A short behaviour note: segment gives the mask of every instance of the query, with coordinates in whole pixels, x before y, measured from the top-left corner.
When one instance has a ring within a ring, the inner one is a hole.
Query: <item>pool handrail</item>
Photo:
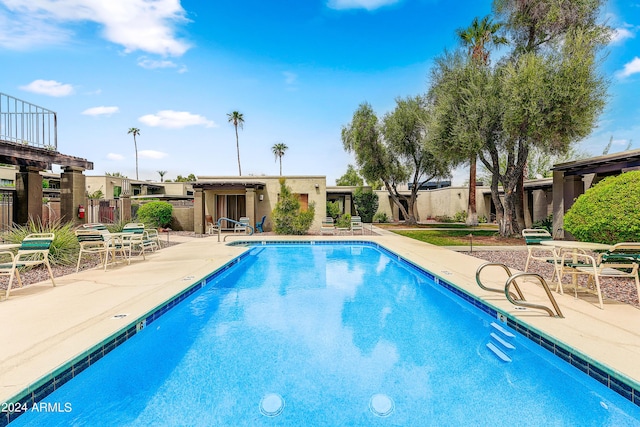
[[[512,274],[510,270],[505,264],[497,262],[488,262],[479,266],[476,272],[476,282],[482,289],[493,292],[504,293],[508,301],[514,305],[524,307],[544,310],[552,317],[564,318],[564,317],[556,301],[551,292],[546,280],[541,276],[537,274],[523,272]],[[546,306],[527,302],[516,280],[523,277],[532,277],[536,279],[541,283],[552,306],[555,311],[555,315],[551,309]],[[490,266],[495,266],[502,267],[509,276],[505,284],[504,289],[491,288],[484,285],[480,279],[480,274],[483,269]],[[511,292],[511,285],[515,288],[517,295]]]
[[[221,224],[222,221],[225,220],[234,224],[243,225],[241,226],[248,227],[250,230],[249,236],[254,234],[254,227],[248,224],[225,217],[222,217],[217,220],[217,224],[218,242],[220,242],[221,232],[222,229]]]

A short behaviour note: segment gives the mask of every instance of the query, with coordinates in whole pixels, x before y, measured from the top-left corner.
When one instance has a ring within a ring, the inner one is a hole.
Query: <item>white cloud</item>
[[[31,0],[27,2],[23,0],[1,0],[7,12],[0,16],[0,24],[10,23],[8,26],[0,25],[0,46],[12,42],[21,47],[36,46],[39,39],[53,38],[50,43],[67,41],[70,37],[71,31],[64,28],[64,24],[83,22],[94,22],[102,27],[102,36],[109,41],[123,46],[126,53],[138,50],[157,54],[178,56],[184,54],[190,47],[186,41],[177,39],[175,35],[177,24],[188,22],[180,2],[175,0],[111,0],[107,1],[89,0]]]
[[[124,156],[119,154],[113,153],[108,153],[107,155],[107,159],[112,160],[119,161],[124,159]]]
[[[635,57],[632,61],[624,65],[624,69],[616,73],[616,75],[620,78],[624,78],[632,75],[633,74],[640,73],[640,59],[639,57]]]
[[[114,106],[110,107],[101,106],[99,107],[93,107],[85,110],[80,114],[87,115],[96,116],[105,115],[109,116],[115,113],[119,113],[119,108]]]
[[[182,112],[170,110],[162,110],[155,114],[149,114],[141,117],[137,120],[147,125],[153,127],[160,127],[174,129],[180,129],[188,126],[203,125],[206,127],[218,127],[213,121],[209,120],[202,116],[188,112]]]
[[[142,150],[138,152],[140,158],[158,159],[162,159],[168,156],[168,154],[163,152],[152,150]]]
[[[297,82],[297,78],[298,76],[294,73],[285,71],[283,74],[285,78],[285,83],[288,85],[292,85],[296,83]]]
[[[613,30],[611,41],[611,43],[615,44],[620,43],[626,39],[633,38],[635,38],[635,33],[632,31],[626,28],[617,28]]]
[[[71,95],[74,91],[73,86],[69,84],[63,84],[59,82],[52,80],[36,80],[32,82],[25,86],[21,86],[20,89],[31,92],[41,94],[57,97],[61,97]]]
[[[397,3],[400,0],[329,0],[327,4],[329,8],[341,10],[346,9],[360,9],[373,10],[385,6]]]
[[[142,57],[138,59],[138,65],[143,68],[149,69],[166,68],[176,68],[177,64],[172,61],[166,60],[156,60],[150,59],[146,57]]]

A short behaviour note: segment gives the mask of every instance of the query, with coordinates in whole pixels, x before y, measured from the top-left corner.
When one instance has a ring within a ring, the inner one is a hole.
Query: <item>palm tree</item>
[[[472,61],[481,66],[487,66],[489,63],[489,52],[486,48],[491,45],[497,46],[507,44],[506,38],[496,35],[502,26],[502,23],[493,23],[489,16],[485,16],[481,21],[476,16],[469,27],[465,29],[457,29],[456,32],[462,44],[467,47]],[[477,225],[478,221],[477,217],[476,202],[476,187],[477,153],[473,152],[470,157],[469,194],[469,210],[467,223],[471,225]]]
[[[137,145],[136,136],[140,135],[140,130],[137,128],[132,128],[134,127],[130,128],[129,127],[128,134],[133,134],[135,151],[136,161],[136,180],[140,179],[139,178],[138,173],[138,156]]]
[[[160,175],[161,181],[162,182],[164,182],[164,175],[168,172],[166,171],[158,171],[156,172]]]
[[[272,147],[272,152],[276,158],[276,162],[279,158],[280,164],[280,176],[282,176],[282,158],[288,148],[288,147],[285,143],[279,142],[281,143],[275,143]]]
[[[241,172],[240,155],[239,151],[238,132],[238,125],[242,130],[244,122],[243,114],[237,111],[232,112],[227,114],[228,118],[228,122],[232,123],[235,127],[236,139],[237,150],[238,164],[239,174],[241,177]]]

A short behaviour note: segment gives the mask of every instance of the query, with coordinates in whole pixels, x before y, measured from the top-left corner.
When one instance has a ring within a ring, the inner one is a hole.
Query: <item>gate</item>
[[[118,199],[106,200],[89,199],[88,203],[88,207],[86,211],[88,223],[97,223],[112,224],[120,221],[120,202]]]
[[[13,210],[14,196],[15,192],[12,190],[0,190],[0,231],[4,232],[10,230],[13,224]]]

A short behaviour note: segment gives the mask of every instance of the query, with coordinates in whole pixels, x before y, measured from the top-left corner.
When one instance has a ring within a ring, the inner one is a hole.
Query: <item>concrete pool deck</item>
[[[0,403],[7,401],[44,377],[113,335],[222,266],[249,249],[242,246],[230,246],[213,236],[198,238],[172,236],[172,240],[184,242],[161,250],[125,265],[110,266],[107,270],[93,269],[57,278],[55,289],[48,281],[13,290],[10,298],[0,304]],[[560,342],[573,348],[583,355],[640,384],[640,309],[606,299],[604,311],[583,298],[575,299],[571,292],[563,295],[552,292],[566,318],[551,318],[541,310],[519,310],[509,303],[502,294],[484,291],[476,284],[475,273],[482,260],[378,229],[376,236],[311,236],[313,240],[362,240],[375,242],[485,301],[499,311],[514,317]],[[541,287],[533,283],[520,284],[528,301],[549,304]],[[487,286],[503,287],[507,276],[502,270],[488,269],[482,276]],[[236,236],[229,240],[310,240],[309,236]]]

